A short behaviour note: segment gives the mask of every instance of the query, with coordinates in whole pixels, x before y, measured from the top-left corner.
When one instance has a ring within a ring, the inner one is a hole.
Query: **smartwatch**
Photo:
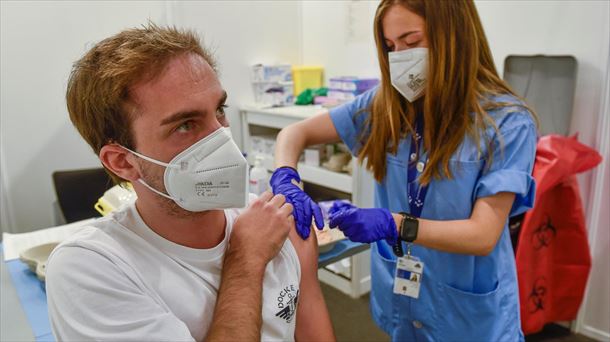
[[[409,214],[404,212],[399,213],[403,218],[400,226],[399,235],[400,240],[407,242],[412,242],[416,240],[418,232],[418,228],[419,224],[418,218]]]

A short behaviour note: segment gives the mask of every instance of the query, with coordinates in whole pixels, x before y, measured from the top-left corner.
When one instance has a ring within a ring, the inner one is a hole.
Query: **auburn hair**
[[[68,82],[66,96],[67,107],[72,123],[98,156],[102,146],[111,143],[116,143],[133,149],[132,122],[136,114],[130,101],[130,88],[138,82],[152,80],[161,73],[172,57],[187,53],[199,54],[216,72],[216,64],[211,54],[201,46],[198,36],[192,31],[175,29],[175,27],[160,27],[150,22],[142,27],[125,30],[96,44],[80,59],[74,63]],[[125,181],[107,169],[108,173],[117,184]]]
[[[449,160],[468,134],[473,138],[481,154],[482,146],[487,145],[487,165],[491,165],[493,153],[490,137],[484,134],[489,125],[498,131],[494,121],[486,111],[505,106],[520,106],[533,113],[525,104],[491,102],[489,96],[507,94],[516,95],[497,74],[490,49],[474,4],[472,0],[382,0],[377,9],[374,21],[374,33],[381,75],[380,86],[368,110],[370,114],[367,120],[369,130],[362,135],[363,144],[358,156],[361,162],[368,157],[366,168],[372,171],[376,180],[381,181],[386,177],[386,153],[396,154],[400,140],[409,133],[413,134],[415,119],[419,112],[424,119],[424,147],[428,154],[427,165],[419,180],[423,184],[428,184],[432,179],[449,178],[453,176],[449,167]],[[400,5],[422,17],[425,23],[425,33],[428,40],[428,70],[425,96],[410,104],[391,84],[388,56],[389,49],[385,42],[382,20],[390,7]]]

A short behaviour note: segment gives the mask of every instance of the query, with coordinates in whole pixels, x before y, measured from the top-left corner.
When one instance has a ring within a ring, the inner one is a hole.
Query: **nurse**
[[[303,238],[308,238],[312,216],[319,228],[322,224],[318,206],[293,183],[301,179],[295,169],[299,155],[307,145],[343,141],[376,178],[375,208],[359,208],[349,205],[335,205],[331,210],[330,225],[339,227],[350,240],[371,243],[371,309],[374,321],[396,341],[429,340],[452,341],[522,341],[515,263],[507,226],[508,218],[532,208],[535,186],[531,173],[534,161],[537,133],[535,116],[498,75],[473,0],[382,0],[376,12],[374,30],[381,76],[380,85],[351,102],[283,129],[278,136],[275,154],[277,168],[272,177],[271,184],[275,193],[282,193],[294,206],[297,229]]]

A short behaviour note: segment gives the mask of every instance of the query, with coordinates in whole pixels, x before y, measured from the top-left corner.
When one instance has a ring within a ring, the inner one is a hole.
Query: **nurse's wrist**
[[[392,216],[394,220],[396,230],[398,235],[400,235],[400,227],[402,223],[403,218],[401,214],[396,213],[392,213]]]
[[[400,240],[408,243],[412,243],[416,240],[418,236],[419,226],[420,219],[408,213],[404,212],[400,212],[399,214],[402,218],[401,223],[398,229],[399,231],[399,236]]]
[[[287,165],[284,165],[276,167],[276,171],[278,169],[289,169],[293,171],[298,174],[298,172],[296,168],[292,166]]]
[[[419,233],[421,225],[422,220],[404,212],[398,213],[392,213],[399,241],[404,241],[409,243],[413,243],[417,241],[419,237]]]

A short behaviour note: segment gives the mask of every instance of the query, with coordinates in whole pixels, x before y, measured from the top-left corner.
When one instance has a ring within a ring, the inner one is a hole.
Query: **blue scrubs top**
[[[522,340],[515,261],[507,221],[500,238],[492,252],[486,256],[465,255],[443,252],[416,245],[411,246],[412,255],[420,259],[425,266],[418,300],[393,293],[396,258],[386,241],[375,242],[371,248],[371,309],[374,320],[395,341],[513,341]],[[509,216],[519,215],[533,206],[535,186],[531,173],[533,167],[537,137],[536,127],[530,113],[521,107],[505,107],[488,112],[500,130],[501,139],[491,126],[486,132],[492,139],[495,148],[491,167],[487,169],[485,159],[488,150],[484,147],[481,154],[477,153],[477,147],[472,139],[466,138],[450,160],[453,179],[432,180],[429,186],[421,217],[433,220],[457,220],[470,218],[476,199],[504,192],[511,192],[517,194]],[[385,179],[375,185],[375,205],[393,212],[410,212],[407,197],[407,174],[411,137],[407,137],[401,141],[396,155],[387,154],[387,173]],[[361,135],[365,127],[369,107],[376,92],[376,88],[363,94],[351,102],[331,110],[330,115],[338,134],[355,156],[364,142]],[[507,95],[494,99],[499,102],[520,103],[515,97]]]

